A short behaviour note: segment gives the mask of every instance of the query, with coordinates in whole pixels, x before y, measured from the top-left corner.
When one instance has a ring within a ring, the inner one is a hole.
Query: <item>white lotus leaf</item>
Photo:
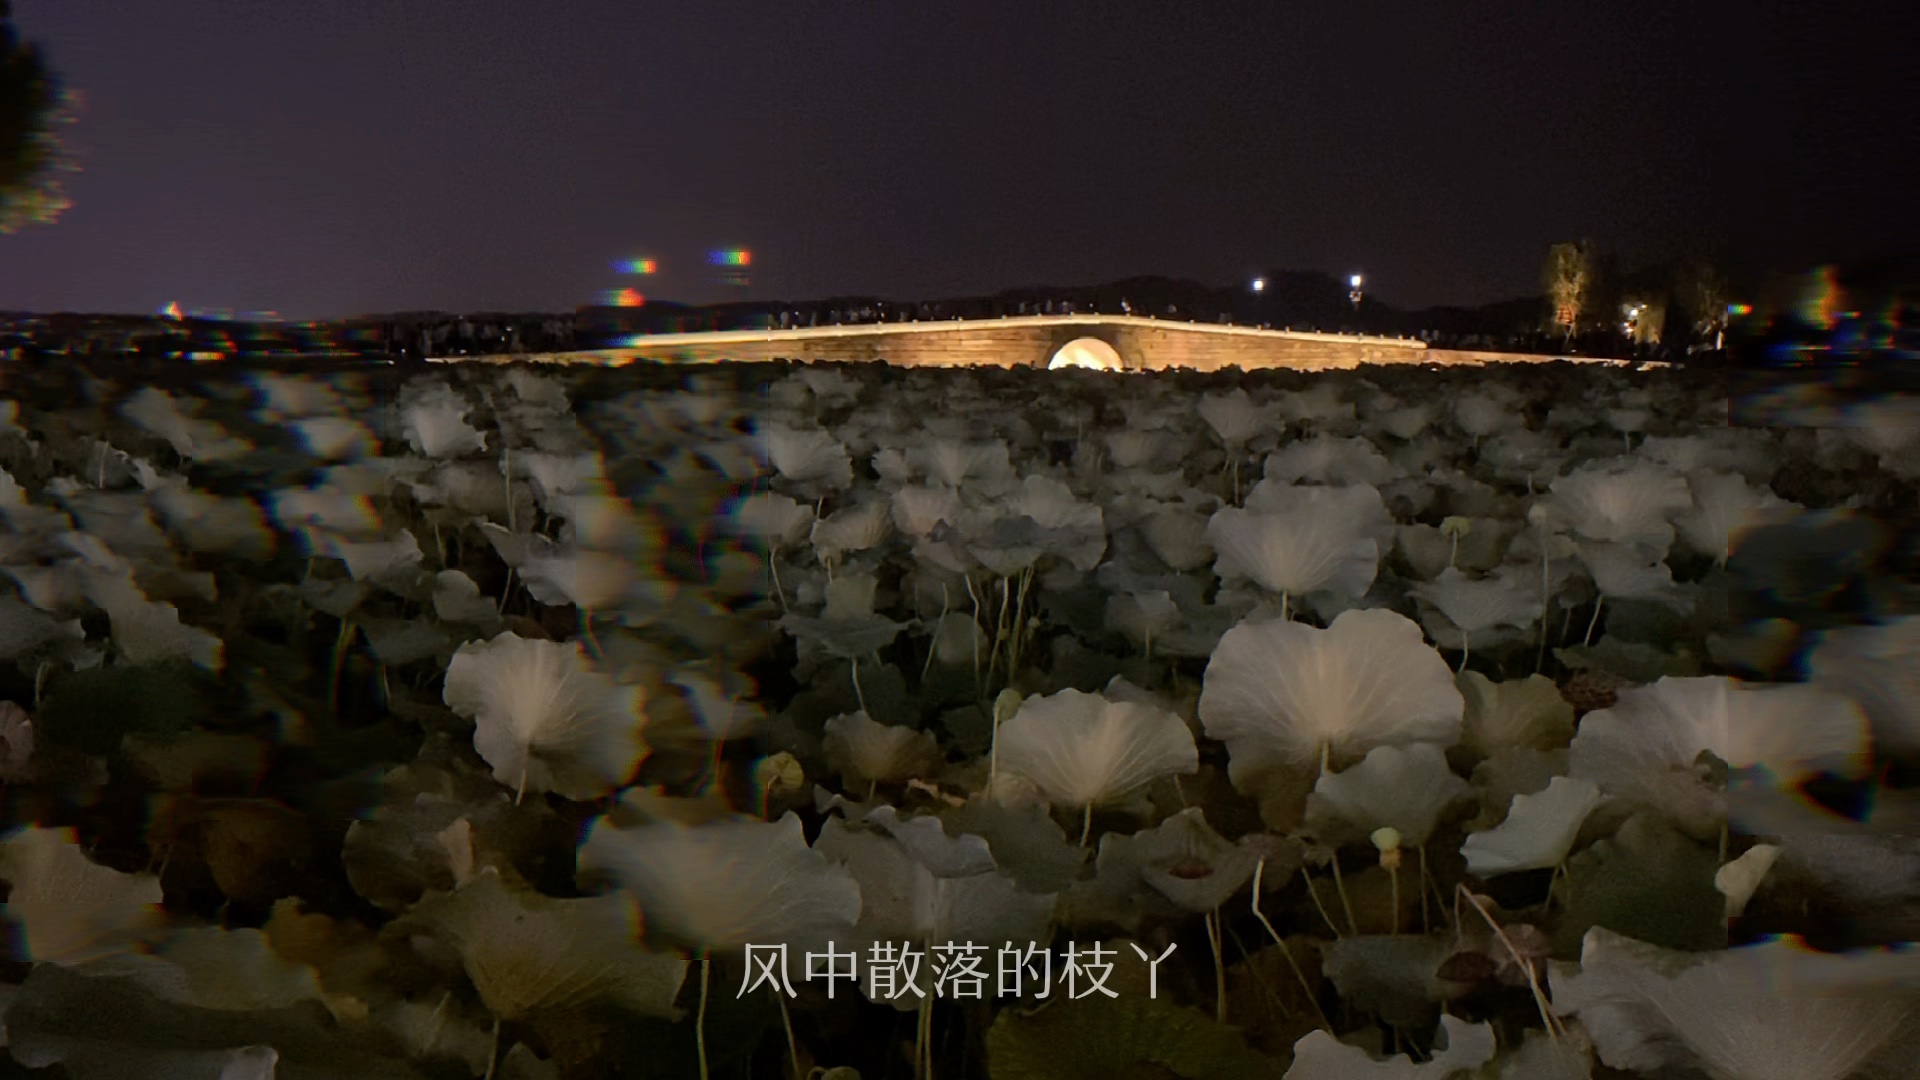
[[[979,625],[971,616],[957,612],[950,612],[940,618],[934,627],[932,647],[936,661],[947,666],[962,667],[981,661],[990,655],[991,643]]]
[[[506,1021],[606,1000],[641,1015],[672,1019],[679,1015],[673,1004],[689,967],[682,954],[647,952],[635,942],[641,922],[634,898],[623,893],[578,899],[555,899],[507,883],[496,869],[488,866],[454,892],[431,897],[415,907],[406,918],[451,938],[460,949],[464,968],[489,1010]]]
[[[1779,845],[1757,844],[1716,871],[1714,880],[1715,888],[1727,897],[1727,916],[1732,919],[1742,914],[1747,904],[1760,885],[1783,850]]]
[[[645,723],[643,688],[619,683],[591,669],[579,644],[522,639],[509,630],[484,643],[468,642],[455,653],[446,675],[443,699],[457,714],[475,718],[475,748],[492,768],[495,778],[518,791],[551,791],[571,799],[596,799],[623,785],[648,750],[641,733]]]
[[[232,460],[253,451],[252,444],[241,438],[229,435],[219,424],[192,416],[188,406],[174,400],[165,391],[152,387],[143,387],[128,398],[119,412],[143,430],[167,441],[182,457],[201,463],[213,463]],[[191,408],[197,408],[201,402],[193,401]]]
[[[1192,733],[1177,715],[1139,703],[1111,701],[1102,695],[1066,689],[1050,696],[1029,696],[999,729],[997,748],[999,769],[1032,780],[1055,806],[1083,808],[1119,799],[1165,775],[1197,772],[1198,756]]]
[[[1263,473],[1264,479],[1287,485],[1299,483],[1342,485],[1382,485],[1395,478],[1399,471],[1364,438],[1356,436],[1343,439],[1323,434],[1307,440],[1291,442],[1266,457]]]
[[[580,493],[591,494],[605,485],[605,462],[599,453],[591,451],[577,454],[562,454],[533,451],[513,454],[512,463],[531,480],[541,504],[554,512],[570,505],[571,500],[561,497]]]
[[[402,432],[412,450],[431,458],[448,458],[483,450],[486,443],[485,435],[466,422],[470,407],[453,389],[443,384],[434,387],[402,407]]]
[[[23,783],[33,775],[31,768],[34,749],[34,728],[31,718],[21,706],[11,701],[0,702],[0,783]]]
[[[346,412],[346,403],[334,387],[321,380],[296,376],[284,376],[266,372],[252,372],[245,377],[260,397],[257,407],[257,416],[261,421],[272,422],[294,417],[328,416]]]
[[[1351,1007],[1375,1012],[1382,1021],[1401,1027],[1421,1026],[1432,1021],[1438,1003],[1457,990],[1438,978],[1440,967],[1453,951],[1453,944],[1437,936],[1399,935],[1346,936],[1338,939],[1325,949],[1322,969]]]
[[[1609,599],[1659,600],[1671,603],[1679,602],[1670,569],[1658,553],[1640,545],[1582,541],[1577,548],[1579,559],[1587,570],[1598,592]]]
[[[1127,835],[1108,833],[1102,837],[1097,861],[1104,874],[1113,865],[1124,864],[1141,882],[1185,911],[1203,913],[1224,905],[1252,878],[1259,860],[1244,847],[1224,839],[1207,823],[1201,807],[1191,807],[1172,815],[1155,827]]]
[[[752,734],[765,719],[765,711],[759,703],[748,699],[757,691],[752,678],[736,671],[726,670],[711,675],[700,667],[687,665],[669,674],[667,680],[680,688],[692,706],[695,720],[710,741],[727,741]]]
[[[756,494],[742,496],[733,502],[726,516],[733,532],[739,535],[752,538],[775,550],[798,542],[807,535],[815,518],[813,507],[777,493],[766,491]]]
[[[1605,799],[1596,785],[1584,780],[1555,775],[1542,793],[1516,795],[1504,821],[1498,827],[1468,835],[1461,850],[1470,873],[1483,877],[1524,870],[1547,869],[1564,863],[1588,814]]]
[[[436,575],[432,600],[435,613],[442,621],[460,623],[475,623],[485,626],[497,623],[500,617],[498,608],[492,599],[482,595],[477,584],[464,572],[457,570],[442,570]]]
[[[1775,989],[1801,965],[1826,966],[1830,961],[1781,941],[1715,953],[1675,953],[1595,927],[1586,933],[1579,964],[1551,964],[1554,1010],[1579,1017],[1605,1065],[1642,1072],[1700,1067],[1717,1080],[1843,1080],[1872,1065],[1883,1049],[1909,1034],[1920,1013],[1914,996],[1867,994],[1781,994]],[[1773,968],[1773,977],[1754,977]]]
[[[881,500],[869,500],[842,509],[814,523],[811,530],[810,541],[818,557],[824,561],[844,558],[850,552],[865,551],[877,546],[886,539],[892,528],[889,503]]]
[[[1104,517],[1100,505],[1076,500],[1071,489],[1065,483],[1034,473],[1023,478],[1019,491],[1006,504],[1009,510],[1032,520],[1055,537],[1047,546],[1083,572],[1089,572],[1097,565],[1106,548]]]
[[[1408,441],[1420,435],[1432,422],[1434,406],[1429,404],[1421,404],[1395,408],[1374,417],[1374,422],[1378,428],[1398,439]]]
[[[930,487],[906,486],[895,491],[891,497],[890,514],[895,527],[908,536],[918,538],[928,537],[939,523],[943,521],[950,525],[958,524],[962,515],[962,504],[958,495],[951,490]]]
[[[1426,643],[1416,623],[1388,609],[1343,611],[1325,630],[1292,622],[1242,623],[1223,634],[1207,666],[1197,711],[1207,734],[1228,744],[1232,780],[1241,787],[1273,767],[1318,762],[1323,753],[1345,757],[1385,744],[1429,742],[1448,747],[1458,740],[1465,704],[1445,660]]]
[[[272,516],[281,529],[296,533],[306,527],[321,528],[358,539],[378,538],[383,531],[380,516],[366,496],[323,485],[309,489],[288,489],[274,492],[270,500]]]
[[[1176,507],[1170,507],[1144,518],[1137,526],[1149,549],[1173,570],[1184,572],[1200,568],[1213,561],[1215,553],[1207,535],[1209,520],[1207,515]]]
[[[185,659],[204,669],[218,672],[224,663],[224,644],[218,637],[200,628],[182,623],[178,610],[174,605],[132,596],[107,605],[114,643],[130,662],[137,664],[161,662],[174,659]]]
[[[1436,1049],[1427,1061],[1417,1062],[1402,1054],[1382,1060],[1374,1058],[1360,1047],[1339,1042],[1322,1029],[1311,1032],[1294,1043],[1292,1063],[1282,1080],[1446,1080],[1480,1067],[1493,1059],[1497,1045],[1491,1024],[1472,1024],[1451,1015],[1443,1015],[1440,1022],[1446,1045]]]
[[[1133,592],[1117,592],[1109,595],[1106,606],[1106,622],[1137,642],[1149,644],[1158,636],[1179,625],[1184,617],[1171,595],[1164,590]]]
[[[797,429],[783,425],[768,424],[761,429],[755,441],[770,466],[784,479],[807,491],[844,490],[852,481],[851,463],[846,450],[830,433],[817,429]]]
[[[1204,394],[1196,406],[1196,410],[1212,431],[1229,447],[1242,447],[1273,423],[1277,411],[1270,406],[1255,404],[1244,389],[1236,389],[1225,394]]]
[[[1590,1080],[1593,1068],[1592,1047],[1579,1027],[1569,1025],[1570,1037],[1556,1038],[1539,1028],[1527,1028],[1519,1046],[1498,1058],[1499,1069],[1493,1080]]]
[[[875,580],[871,574],[845,574],[825,585],[825,602],[819,618],[789,613],[778,622],[781,627],[807,645],[822,650],[833,657],[856,660],[869,657],[892,642],[907,625],[876,614],[874,610]]]
[[[1356,834],[1369,834],[1382,827],[1394,828],[1407,846],[1424,844],[1446,808],[1468,791],[1468,783],[1449,769],[1442,749],[1430,743],[1375,746],[1357,766],[1319,776],[1308,801],[1309,820],[1330,818],[1345,825]]]
[[[229,556],[263,562],[273,551],[274,537],[259,506],[251,498],[218,496],[188,488],[164,487],[149,492],[149,499],[167,526],[190,551]]]
[[[1646,545],[1663,556],[1674,536],[1672,519],[1692,508],[1694,502],[1685,478],[1657,464],[1630,458],[1621,458],[1583,468],[1551,482],[1550,508],[1583,539],[1613,543]]]
[[[670,820],[625,830],[612,826],[603,818],[592,823],[577,856],[581,871],[606,873],[638,899],[649,928],[686,947],[735,950],[748,945],[805,945],[846,938],[861,915],[861,889],[850,875],[807,846],[799,818],[790,812],[774,823],[734,818],[691,827]]]
[[[997,869],[985,837],[969,834],[949,835],[939,817],[926,814],[903,819],[894,807],[883,804],[876,807],[862,819],[864,823],[883,829],[917,862],[939,877],[963,877],[993,872]]]
[[[1247,578],[1271,592],[1296,597],[1322,589],[1347,598],[1364,595],[1373,582],[1378,566],[1382,522],[1391,536],[1391,522],[1377,489],[1364,485],[1342,488],[1268,486],[1264,480],[1248,497],[1246,509],[1227,507],[1216,511],[1208,522],[1207,539],[1217,553],[1215,570],[1224,580]],[[1265,498],[1255,498],[1264,487]]]
[[[1475,439],[1483,438],[1508,427],[1520,427],[1523,423],[1518,404],[1504,388],[1489,388],[1459,395],[1454,400],[1454,418],[1462,431]]]
[[[588,490],[554,496],[552,513],[567,521],[560,538],[568,545],[621,554],[640,560],[650,561],[656,558],[662,545],[659,525],[625,498],[601,490]]]
[[[945,488],[973,487],[972,481],[1003,478],[1012,472],[1008,448],[1004,441],[969,442],[958,439],[937,436],[910,446],[905,452],[905,461],[914,472]]]
[[[163,999],[210,1009],[242,1011],[288,1008],[305,1001],[323,1001],[327,998],[314,967],[289,960],[274,951],[264,931],[248,928],[196,927],[174,930],[154,949],[154,957],[173,968],[176,979],[142,982],[156,990]]]
[[[650,565],[635,561],[632,556],[565,545],[553,554],[529,556],[518,569],[530,593],[541,603],[556,606],[573,605],[590,612],[617,612],[644,615],[656,613],[670,602],[675,591],[674,583],[658,574]]]
[[[1543,609],[1535,575],[1531,572],[1500,574],[1478,579],[1471,578],[1456,568],[1447,567],[1431,582],[1416,585],[1410,590],[1415,596],[1433,605],[1462,631],[1470,635],[1502,626],[1525,628],[1532,625]]]
[[[364,423],[345,416],[313,416],[284,421],[281,425],[291,432],[305,453],[321,461],[351,461],[373,456],[379,453],[379,439]]]
[[[903,726],[881,724],[872,720],[863,710],[833,717],[826,721],[824,729],[824,748],[829,764],[838,771],[851,789],[875,783],[897,783],[931,774],[942,763],[942,756],[932,733]]]
[[[1744,533],[1761,525],[1783,523],[1798,513],[1800,508],[1781,499],[1765,487],[1753,487],[1739,474],[1703,470],[1690,474],[1688,481],[1694,502],[1693,507],[1676,519],[1680,534],[1692,549],[1724,564]]]
[[[1920,615],[1900,617],[1879,625],[1844,627],[1822,632],[1807,661],[1813,683],[1854,698],[1861,706],[1871,723],[1873,743],[1883,754],[1909,754],[1920,751]]]
[[[1055,896],[1021,892],[1013,879],[993,870],[961,876],[940,876],[915,859],[909,849],[890,837],[876,834],[837,818],[828,818],[814,849],[841,867],[858,883],[861,897],[860,916],[850,941],[858,952],[876,942],[936,946],[978,944],[994,952],[1007,945],[1021,946],[1049,938]],[[904,1008],[915,1008],[921,999],[905,987],[910,983],[929,996],[938,961],[931,955],[911,976],[898,979],[891,995],[883,993],[871,974],[862,978],[862,990],[871,999]]]
[[[48,829],[27,825],[0,841],[0,874],[12,887],[3,913],[20,929],[25,958],[38,963],[77,964],[127,950],[161,924],[162,887],[155,875],[123,873],[93,862],[83,853],[72,828]]]
[[[420,563],[424,556],[413,534],[403,529],[391,540],[357,541],[344,536],[329,535],[322,529],[314,528],[306,531],[314,546],[311,555],[339,559],[345,564],[350,577],[357,581],[379,579]]]
[[[1477,671],[1461,672],[1456,681],[1466,702],[1461,743],[1485,755],[1507,748],[1555,749],[1566,746],[1574,732],[1574,711],[1552,680],[1538,673],[1523,679],[1495,682]]]
[[[1709,752],[1733,769],[1764,767],[1782,782],[1792,784],[1824,771],[1857,778],[1867,762],[1867,724],[1857,705],[1845,698],[1808,684],[1755,687],[1724,677],[1663,678],[1651,686],[1622,690],[1614,707],[1586,714],[1570,747],[1570,775],[1596,783],[1606,793],[1663,810],[1677,822],[1697,828],[1725,816],[1726,792],[1709,785],[1695,770],[1701,752]]]

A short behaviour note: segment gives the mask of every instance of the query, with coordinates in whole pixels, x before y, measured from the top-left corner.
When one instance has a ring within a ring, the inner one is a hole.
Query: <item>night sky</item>
[[[68,184],[76,204],[58,224],[0,238],[0,308],[45,310],[272,309],[294,318],[405,310],[570,310],[619,285],[682,301],[865,294],[917,299],[1162,273],[1226,285],[1262,267],[1366,272],[1373,294],[1398,305],[1482,302],[1535,291],[1547,244],[1584,235],[1615,249],[1628,267],[1697,250],[1792,265],[1913,247],[1916,237],[1916,19],[1909,4],[1618,2],[1587,4],[1164,2],[640,2],[620,0],[15,0],[16,24],[87,102],[70,138],[85,166]],[[707,252],[737,245],[753,252],[749,286],[718,285]],[[616,258],[659,259],[652,279],[616,274]]]

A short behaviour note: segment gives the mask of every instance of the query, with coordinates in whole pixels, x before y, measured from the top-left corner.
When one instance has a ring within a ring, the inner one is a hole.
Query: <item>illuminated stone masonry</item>
[[[1492,362],[1547,362],[1564,358],[1544,355],[1433,350],[1420,340],[1165,321],[1132,316],[1070,315],[971,320],[649,335],[632,338],[625,347],[565,353],[456,358],[462,361],[532,361],[618,365],[642,359],[667,362],[880,361],[908,367],[999,366],[1005,367],[1112,366],[1117,355],[1119,370],[1191,369],[1210,372],[1227,368],[1318,370],[1354,368],[1363,364],[1480,364]]]

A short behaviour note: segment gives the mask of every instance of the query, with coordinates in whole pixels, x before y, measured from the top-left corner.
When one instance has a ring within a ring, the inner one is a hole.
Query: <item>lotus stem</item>
[[[875,719],[869,708],[858,680],[857,663],[857,658],[851,658],[850,663],[850,679],[852,683],[856,698],[861,710],[866,713],[869,719]]]
[[[696,1019],[696,1044],[699,1080],[709,1080],[709,1067],[706,1042],[705,1027],[710,981],[710,949],[703,947],[700,951],[700,997]]]
[[[1284,940],[1277,932],[1261,909],[1261,887],[1266,859],[1262,858],[1257,864],[1252,886],[1251,910],[1253,914],[1273,940],[1299,982],[1305,997],[1314,1010],[1321,1027],[1331,1035],[1331,1026],[1321,1009],[1312,988]]]
[[[779,1009],[786,1037],[789,1053],[789,1062],[794,1080],[805,1080],[801,1067],[797,1042],[791,1019],[789,1009],[784,998],[777,988],[770,988]]]
[[[502,451],[501,468],[507,513],[509,533],[516,531],[514,504],[512,494],[510,468],[510,448],[503,446]]]
[[[1289,600],[1289,594],[1283,591],[1282,595],[1281,618],[1284,621],[1290,621]]]
[[[1457,568],[1457,555],[1460,532],[1456,529],[1451,531],[1450,536],[1450,545],[1449,568]]]
[[[1400,890],[1398,872],[1398,864],[1397,859],[1389,869],[1391,885],[1391,912],[1390,935],[1397,936],[1400,928]]]
[[[768,565],[774,589],[783,613],[790,612],[777,572],[777,549],[769,544],[768,551]]]
[[[1330,914],[1313,883],[1310,872],[1303,863],[1302,874],[1309,894],[1316,908],[1321,915],[1336,939],[1344,936]]]
[[[483,1080],[491,1080],[495,1077],[500,1055],[501,1018],[496,1013],[492,1027],[492,1035],[487,1066]]]
[[[973,614],[975,633],[972,638],[974,675],[976,684],[976,693],[980,692],[982,680],[979,647],[980,635],[980,600],[972,582],[970,572],[963,577],[973,606]]]
[[[1592,638],[1598,623],[1604,600],[1604,596],[1597,596],[1592,616],[1583,641],[1583,646],[1590,646]]]
[[[1457,675],[1464,672],[1467,665],[1470,649],[1470,643],[1468,633],[1463,630],[1462,638],[1463,642],[1462,652],[1460,661],[1456,671]]]
[[[923,685],[927,680],[935,654],[938,641],[939,628],[944,624],[944,620],[950,605],[950,593],[948,585],[942,582],[943,604],[940,615],[935,625],[935,632],[929,641],[928,652],[921,676],[921,681]]]
[[[328,696],[329,713],[335,716],[339,715],[339,692],[347,651],[357,625],[349,619],[343,618],[332,652]]]
[[[1339,895],[1344,913],[1351,931],[1355,936],[1359,935],[1357,921],[1347,892],[1344,887],[1344,882],[1338,859],[1337,849],[1330,860],[1337,891]]]
[[[920,999],[916,1029],[916,1047],[915,1070],[916,1080],[932,1080],[933,1073],[932,1034],[932,997],[928,995]]]
[[[1093,807],[1090,801],[1085,807],[1083,813],[1083,828],[1078,845],[1084,848],[1087,844],[1090,836],[1091,820]]]
[[[1227,1022],[1228,1005],[1226,979],[1222,953],[1221,928],[1219,909],[1215,907],[1206,913],[1205,924],[1214,966],[1216,1000],[1215,1019],[1223,1025]]]
[[[1422,930],[1424,935],[1431,932],[1427,903],[1427,883],[1428,876],[1426,850],[1424,842],[1416,845],[1419,856],[1419,870],[1421,877],[1419,890],[1421,909]]]
[[[497,609],[500,616],[504,617],[515,579],[515,569],[510,565],[507,570],[503,589]]]
[[[1557,1044],[1560,1040],[1561,1032],[1537,977],[1531,962],[1522,956],[1499,924],[1464,885],[1456,885],[1456,904],[1459,895],[1465,895],[1471,906],[1479,913],[1502,943],[1507,947],[1512,958],[1525,971],[1531,992],[1549,1035]]]

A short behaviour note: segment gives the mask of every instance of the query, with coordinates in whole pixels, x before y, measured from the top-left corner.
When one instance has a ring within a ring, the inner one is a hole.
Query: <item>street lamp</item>
[[[1259,293],[1264,292],[1267,283],[1265,277],[1255,277],[1251,283],[1250,287],[1252,292]]]
[[[1355,273],[1350,276],[1349,281],[1350,288],[1349,299],[1357,309],[1362,299],[1363,274]]]

